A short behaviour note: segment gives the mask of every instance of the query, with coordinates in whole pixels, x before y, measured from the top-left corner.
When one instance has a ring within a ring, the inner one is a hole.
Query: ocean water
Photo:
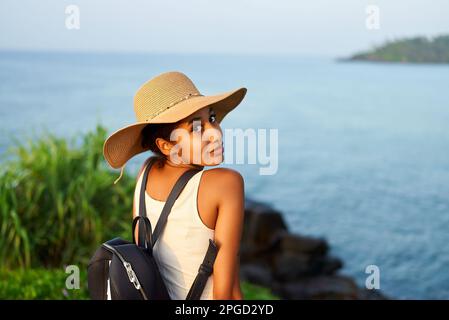
[[[343,259],[345,263],[342,273],[354,276],[362,287],[367,276],[364,269],[369,265],[378,265],[380,272],[380,287],[385,294],[402,299],[449,299],[449,158],[449,66],[354,63],[339,63],[328,57],[146,54],[116,54],[0,52],[0,153],[12,144],[12,138],[36,138],[44,129],[67,138],[92,130],[97,123],[104,124],[112,132],[135,121],[132,103],[134,92],[143,82],[164,71],[179,70],[190,76],[203,94],[217,94],[243,86],[249,88],[246,98],[222,123],[222,128],[278,129],[278,167],[275,175],[259,175],[259,168],[265,164],[221,164],[239,170],[245,178],[245,192],[249,197],[269,203],[282,212],[291,230],[309,235],[325,237],[331,244],[331,253]],[[127,172],[135,174],[140,164],[149,154],[135,156],[127,167]]]

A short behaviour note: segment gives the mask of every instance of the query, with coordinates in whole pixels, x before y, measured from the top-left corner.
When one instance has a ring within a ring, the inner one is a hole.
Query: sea
[[[3,156],[16,140],[37,139],[45,132],[69,138],[94,130],[97,124],[105,125],[109,133],[134,122],[133,97],[137,89],[146,81],[163,72],[180,71],[188,75],[203,95],[217,95],[245,86],[248,91],[240,105],[227,115],[221,124],[223,130],[239,129],[266,133],[256,136],[259,142],[256,160],[249,161],[249,155],[242,163],[226,157],[229,153],[225,147],[225,162],[219,165],[237,170],[244,176],[246,197],[267,203],[282,213],[290,231],[326,239],[331,246],[329,253],[345,261],[341,273],[353,277],[362,288],[369,279],[373,264],[378,271],[380,291],[391,297],[401,299],[449,299],[449,65],[343,62],[329,56],[141,53],[1,51],[0,56],[0,152]],[[148,154],[142,154],[133,158],[126,167],[126,173],[135,174]]]

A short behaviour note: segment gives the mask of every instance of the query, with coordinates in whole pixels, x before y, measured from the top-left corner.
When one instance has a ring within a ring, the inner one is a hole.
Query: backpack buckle
[[[141,286],[135,273],[130,264],[131,263],[129,263],[125,261],[123,264],[127,272],[128,277],[131,283],[133,283],[133,284],[137,290],[140,290]]]
[[[202,272],[209,275],[213,272],[213,268],[210,266],[206,264],[203,263],[200,265],[199,272]]]

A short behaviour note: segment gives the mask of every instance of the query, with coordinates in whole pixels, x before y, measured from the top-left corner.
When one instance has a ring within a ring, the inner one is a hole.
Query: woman
[[[189,181],[174,204],[160,238],[154,246],[153,251],[171,299],[185,299],[208,247],[208,239],[214,239],[218,250],[212,273],[203,291],[201,299],[243,299],[239,278],[239,249],[242,230],[244,207],[244,182],[242,176],[235,170],[224,168],[215,168],[203,171],[205,166],[214,166],[224,161],[224,154],[220,124],[225,115],[239,104],[246,94],[246,87],[222,94],[211,96],[205,96],[199,93],[192,81],[185,75],[179,72],[166,72],[148,81],[137,92],[134,101],[134,108],[138,122],[114,132],[104,143],[104,154],[107,161],[114,168],[122,167],[121,175],[126,161],[133,156],[147,150],[151,151],[154,155],[146,160],[138,174],[134,198],[133,217],[139,213],[139,194],[143,170],[147,165],[151,165],[145,190],[147,213],[153,229],[169,194],[176,181],[184,172],[193,168],[199,170]]]

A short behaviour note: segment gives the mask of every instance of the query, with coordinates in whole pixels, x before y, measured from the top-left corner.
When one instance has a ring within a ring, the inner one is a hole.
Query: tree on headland
[[[423,37],[418,37],[395,40],[388,40],[383,44],[374,48],[369,51],[358,53],[344,60],[355,61],[359,60],[366,61],[381,61],[392,62],[415,63],[449,63],[449,35],[443,35],[431,38]]]

